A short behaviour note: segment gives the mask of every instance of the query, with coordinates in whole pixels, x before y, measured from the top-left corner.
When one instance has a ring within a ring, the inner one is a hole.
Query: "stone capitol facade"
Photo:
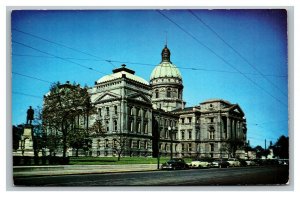
[[[162,61],[153,70],[150,77],[150,83],[144,79],[136,75],[134,71],[123,65],[120,68],[114,69],[112,74],[104,76],[95,82],[95,86],[89,89],[89,93],[93,104],[97,108],[97,113],[91,117],[91,124],[96,121],[100,123],[106,133],[105,137],[96,137],[92,139],[92,146],[90,155],[95,156],[116,156],[117,152],[115,147],[120,145],[121,139],[124,147],[121,156],[151,156],[155,157],[159,154],[162,156],[187,157],[209,157],[213,158],[244,157],[244,147],[246,143],[246,136],[247,132],[245,115],[238,104],[233,104],[222,99],[213,99],[202,102],[197,106],[189,107],[185,107],[185,103],[183,100],[183,80],[180,71],[171,61],[171,54],[166,44],[161,53]]]

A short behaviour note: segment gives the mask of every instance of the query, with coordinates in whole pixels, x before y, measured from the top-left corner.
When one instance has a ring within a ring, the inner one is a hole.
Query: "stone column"
[[[227,118],[227,137],[228,139],[231,138],[231,121],[228,115]]]

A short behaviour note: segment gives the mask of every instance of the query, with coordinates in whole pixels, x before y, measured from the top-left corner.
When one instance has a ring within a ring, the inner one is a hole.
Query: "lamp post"
[[[173,131],[175,131],[175,127],[173,126],[174,127],[169,126],[168,128],[171,140],[171,159],[173,159]]]

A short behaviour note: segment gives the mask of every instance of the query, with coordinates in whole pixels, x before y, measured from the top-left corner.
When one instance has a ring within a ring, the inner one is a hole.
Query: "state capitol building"
[[[121,154],[123,156],[140,156],[146,157],[169,156],[171,154],[175,157],[212,157],[210,158],[244,157],[244,147],[246,143],[246,122],[245,115],[238,104],[234,104],[222,99],[213,99],[202,102],[198,106],[186,107],[183,98],[183,79],[179,70],[171,61],[171,54],[166,44],[161,53],[162,60],[154,69],[151,74],[149,82],[146,80],[136,75],[134,71],[123,65],[120,68],[114,69],[112,74],[104,76],[95,82],[95,85],[89,89],[91,100],[97,111],[90,119],[91,124],[96,121],[101,124],[106,135],[101,137],[94,137],[92,140],[91,156],[117,156],[116,146],[120,146],[120,139],[123,139],[122,144],[125,147]]]

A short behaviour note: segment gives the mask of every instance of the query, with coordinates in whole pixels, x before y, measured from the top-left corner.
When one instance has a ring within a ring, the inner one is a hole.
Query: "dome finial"
[[[167,37],[168,33],[169,32],[165,31],[166,35],[165,47],[167,47]]]

